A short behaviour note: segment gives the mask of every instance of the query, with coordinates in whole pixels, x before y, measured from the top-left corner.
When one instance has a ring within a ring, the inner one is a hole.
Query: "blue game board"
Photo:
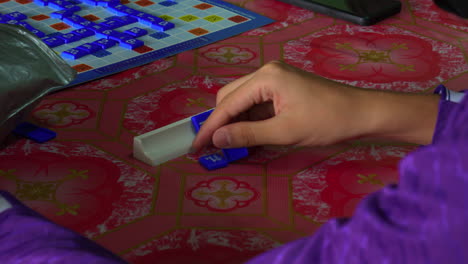
[[[79,73],[72,86],[141,65],[188,50],[200,47],[244,32],[271,23],[273,20],[228,3],[216,0],[69,0],[0,0],[0,23],[15,24],[25,27],[35,34],[64,58]]]

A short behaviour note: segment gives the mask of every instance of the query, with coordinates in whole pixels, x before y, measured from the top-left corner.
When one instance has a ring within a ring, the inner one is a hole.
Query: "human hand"
[[[413,95],[375,91],[353,87],[326,79],[280,62],[270,62],[255,72],[240,78],[222,88],[217,94],[217,106],[210,116],[204,123],[191,147],[197,151],[211,142],[218,148],[227,148],[246,147],[260,145],[283,145],[316,146],[331,144],[348,139],[367,136],[374,136],[418,143],[428,143],[432,137],[437,111],[437,97],[427,100],[427,95]],[[425,109],[432,113],[424,113]]]
[[[280,62],[270,62],[255,72],[240,78],[222,88],[217,94],[217,106],[200,130],[193,144],[194,149],[199,149],[209,143],[212,137],[215,146],[222,148],[242,147],[260,145],[295,145],[306,146],[330,144],[348,138],[358,136],[362,128],[364,110],[358,99],[360,90],[346,85],[331,81]],[[238,122],[230,123],[234,120],[245,120]]]

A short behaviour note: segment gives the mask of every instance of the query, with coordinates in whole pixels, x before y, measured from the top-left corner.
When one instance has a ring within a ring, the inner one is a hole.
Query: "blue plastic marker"
[[[53,131],[48,129],[44,128],[38,126],[27,122],[24,122],[19,125],[13,130],[13,133],[26,138],[33,140],[38,143],[43,143],[53,139],[56,137],[56,132]]]

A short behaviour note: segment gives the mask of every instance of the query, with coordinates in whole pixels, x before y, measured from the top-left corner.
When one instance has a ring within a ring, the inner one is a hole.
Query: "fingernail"
[[[220,148],[225,148],[230,146],[231,144],[231,138],[228,132],[224,130],[219,130],[221,131],[216,131],[213,137],[213,141],[214,145]]]

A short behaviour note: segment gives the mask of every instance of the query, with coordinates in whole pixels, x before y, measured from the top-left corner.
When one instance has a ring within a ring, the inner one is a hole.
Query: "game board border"
[[[232,37],[253,29],[267,25],[275,21],[274,20],[259,14],[220,0],[198,0],[200,1],[220,7],[246,17],[250,19],[250,20],[228,28],[228,30],[222,30],[217,32],[209,33],[205,35],[161,49],[153,51],[124,60],[120,61],[116,63],[101,67],[82,73],[78,73],[76,78],[69,85],[62,87],[64,88],[78,85],[127,70],[139,66],[150,63],[156,60],[172,56],[188,50],[194,49]]]

